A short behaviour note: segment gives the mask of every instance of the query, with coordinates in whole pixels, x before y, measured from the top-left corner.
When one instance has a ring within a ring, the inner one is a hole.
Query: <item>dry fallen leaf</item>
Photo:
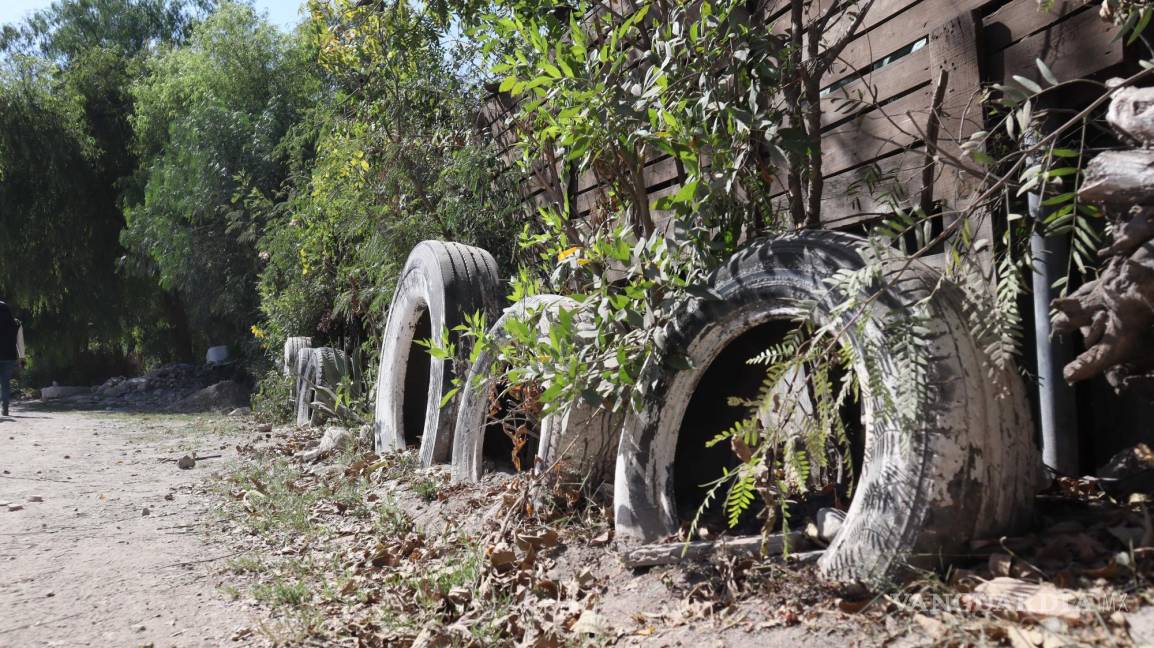
[[[1042,633],[1036,629],[1017,627],[1013,626],[1006,629],[1006,635],[1010,642],[1013,648],[1034,648],[1042,644],[1044,640]]]
[[[1077,594],[1073,591],[1060,589],[1048,583],[1039,584],[1008,577],[998,577],[977,586],[973,593],[965,595],[965,599],[969,604],[998,613],[1009,613],[1034,618],[1054,617],[1069,622],[1079,622],[1082,618],[1082,611],[1076,606]]]
[[[578,619],[573,624],[570,629],[574,634],[588,634],[604,636],[613,634],[613,630],[608,618],[598,613],[591,610],[584,610]]]
[[[928,638],[935,640],[941,638],[945,632],[945,624],[940,620],[921,614],[915,614],[914,620],[922,629],[926,634]]]

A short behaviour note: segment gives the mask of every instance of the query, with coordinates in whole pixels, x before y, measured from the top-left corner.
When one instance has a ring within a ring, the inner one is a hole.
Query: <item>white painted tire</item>
[[[880,410],[876,395],[863,394],[864,453],[862,469],[843,528],[819,562],[822,573],[833,580],[878,584],[901,578],[910,566],[938,566],[972,538],[1014,530],[1030,517],[1040,459],[1032,440],[1034,432],[1022,386],[1011,370],[997,371],[989,364],[967,327],[955,287],[941,286],[930,300],[928,388],[918,419],[908,427],[871,415]],[[819,325],[836,321],[831,309],[838,300],[827,292],[824,280],[839,271],[864,267],[856,248],[862,240],[833,232],[811,231],[750,243],[711,277],[712,297],[691,300],[666,329],[660,345],[668,352],[688,356],[693,368],[679,369],[680,363],[650,362],[640,379],[654,383],[642,409],[629,413],[622,436],[616,468],[615,509],[617,537],[626,543],[651,542],[675,533],[679,527],[673,473],[680,426],[690,399],[709,365],[732,340],[766,322],[804,317]],[[916,263],[904,275],[887,277],[870,307],[875,317],[907,313],[910,305],[930,295],[938,282],[935,271]],[[893,357],[879,358],[877,380],[893,387],[904,368]],[[861,351],[866,340],[851,329],[846,341],[859,357],[855,369],[864,376]],[[864,332],[872,344],[887,348],[883,331],[873,325]],[[798,300],[813,300],[809,309],[798,308]]]
[[[301,349],[298,353],[298,359],[301,370],[298,385],[296,421],[298,425],[319,425],[325,418],[323,411],[313,405],[319,401],[331,409],[335,404],[330,396],[316,387],[320,386],[335,392],[344,377],[350,375],[349,359],[343,351],[327,347]]]
[[[611,477],[620,433],[622,416],[580,401],[542,419],[535,469],[547,472],[563,480],[598,487]],[[472,482],[480,480],[483,473],[484,444],[488,420],[490,379],[488,377],[497,358],[490,352],[482,352],[471,366],[461,394],[456,427],[453,436],[452,468],[454,482]],[[490,335],[495,340],[507,340],[506,322],[511,318],[523,319],[540,316],[536,323],[542,335],[548,336],[551,318],[559,309],[576,310],[579,306],[574,300],[561,296],[548,294],[528,297],[508,308],[491,328]]]
[[[283,355],[282,372],[287,376],[295,377],[297,366],[296,361],[299,350],[305,348],[311,348],[312,344],[311,337],[298,336],[286,338],[283,350]]]
[[[492,319],[499,310],[500,286],[495,259],[485,250],[457,243],[425,240],[413,249],[401,273],[383,334],[374,419],[374,437],[377,451],[403,450],[412,445],[419,445],[421,463],[426,466],[449,459],[456,408],[456,397],[441,408],[441,400],[451,391],[457,363],[463,366],[469,351],[466,343],[453,328],[464,323],[466,316],[480,311]],[[409,358],[416,338],[431,337],[439,339],[442,331],[449,331],[449,340],[457,346],[457,362],[428,358],[427,383],[418,386],[412,379],[407,394],[406,377],[422,378],[424,367],[409,366],[415,359]],[[406,405],[409,409],[409,431],[406,435]],[[424,402],[423,416],[415,410],[419,403]],[[416,330],[425,322],[429,325],[420,333]]]
[[[299,386],[300,368],[298,356],[301,350],[311,348],[311,337],[288,337],[285,342],[283,353],[283,359],[282,370],[285,376],[289,377],[291,381],[291,402],[295,404],[297,399]]]

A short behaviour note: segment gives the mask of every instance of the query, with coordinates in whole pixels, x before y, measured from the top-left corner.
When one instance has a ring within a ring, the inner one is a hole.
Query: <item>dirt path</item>
[[[235,629],[252,624],[250,611],[239,603],[228,603],[213,574],[230,549],[207,544],[201,525],[211,524],[213,517],[205,514],[213,502],[200,491],[208,476],[234,458],[234,423],[221,418],[168,417],[84,412],[51,412],[15,407],[12,418],[0,418],[0,504],[0,532],[0,647],[53,646],[216,646],[229,643]],[[223,454],[223,458],[203,461],[191,470],[179,470],[175,464],[161,461],[194,450],[202,455]]]

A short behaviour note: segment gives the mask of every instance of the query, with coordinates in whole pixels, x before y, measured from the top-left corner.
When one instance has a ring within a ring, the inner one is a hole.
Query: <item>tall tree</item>
[[[202,0],[60,0],[21,24],[0,28],[0,292],[14,301],[28,320],[34,372],[39,379],[88,380],[120,368],[126,356],[160,351],[159,359],[187,354],[187,345],[173,344],[183,326],[178,305],[156,288],[154,282],[119,271],[126,253],[118,238],[125,224],[120,206],[122,194],[132,191],[137,162],[130,119],[134,107],[129,86],[142,69],[141,60],[161,44],[181,41],[198,14],[208,3]]]
[[[239,341],[258,318],[256,282],[259,267],[255,243],[262,230],[265,203],[275,202],[289,173],[281,141],[319,93],[319,85],[310,71],[311,58],[294,36],[282,34],[247,5],[228,2],[195,28],[187,45],[169,50],[149,62],[145,76],[132,89],[137,108],[133,120],[145,182],[141,197],[126,210],[127,228],[122,239],[129,248],[145,255],[162,286],[180,293],[195,328],[206,342]]]

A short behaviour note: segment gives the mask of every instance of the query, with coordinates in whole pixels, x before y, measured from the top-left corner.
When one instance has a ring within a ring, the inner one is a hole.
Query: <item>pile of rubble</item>
[[[55,387],[42,390],[42,399],[60,401],[75,405],[94,405],[112,409],[157,410],[184,412],[217,410],[228,411],[248,406],[251,392],[250,382],[240,369],[233,366],[209,365],[196,365],[180,363],[162,366],[141,377],[114,377],[97,387],[80,389]],[[71,391],[57,393],[63,389]]]

